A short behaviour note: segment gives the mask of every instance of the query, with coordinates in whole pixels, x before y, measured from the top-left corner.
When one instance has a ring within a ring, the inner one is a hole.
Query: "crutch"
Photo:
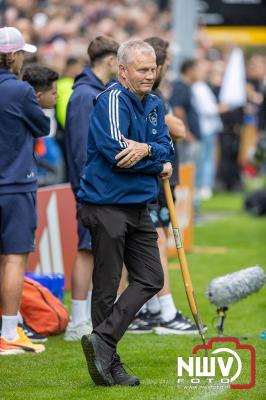
[[[196,303],[194,293],[187,262],[185,253],[182,241],[180,230],[178,223],[172,194],[169,182],[169,179],[164,179],[163,182],[164,191],[170,215],[170,219],[172,226],[178,256],[182,275],[186,293],[191,311],[203,343],[206,346],[204,331],[203,327]]]

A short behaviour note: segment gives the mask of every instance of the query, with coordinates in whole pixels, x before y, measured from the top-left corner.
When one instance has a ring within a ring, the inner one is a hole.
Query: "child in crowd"
[[[57,82],[59,78],[58,73],[51,69],[42,65],[36,64],[29,64],[23,69],[22,79],[27,82],[35,89],[36,95],[40,105],[44,110],[45,114],[51,118],[51,128],[49,137],[38,139],[35,145],[35,152],[38,168],[38,178],[39,186],[45,186],[51,184],[61,183],[64,178],[64,163],[62,153],[58,144],[54,136],[57,128],[54,116],[54,109],[57,97]]]

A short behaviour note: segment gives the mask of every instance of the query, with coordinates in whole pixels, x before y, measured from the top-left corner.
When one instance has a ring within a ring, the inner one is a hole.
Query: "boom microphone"
[[[253,266],[224,276],[215,278],[210,282],[206,293],[211,303],[217,306],[217,311],[219,318],[217,326],[218,335],[223,336],[224,323],[229,304],[232,304],[260,290],[264,285],[266,281],[266,276],[264,270],[258,266]]]
[[[266,281],[266,276],[264,271],[261,267],[257,266],[253,266],[224,276],[213,279],[209,284],[207,291],[207,295],[211,303],[215,305],[219,308],[226,307],[230,304],[236,303],[238,301],[254,293],[259,291],[264,285]]]

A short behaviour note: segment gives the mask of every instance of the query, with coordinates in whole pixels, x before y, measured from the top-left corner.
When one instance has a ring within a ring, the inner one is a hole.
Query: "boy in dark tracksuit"
[[[164,111],[162,103],[158,97],[150,94],[156,74],[156,59],[153,47],[142,41],[130,41],[121,45],[118,51],[119,81],[109,86],[107,90],[97,97],[94,110],[91,114],[88,141],[87,163],[78,195],[84,204],[81,210],[81,221],[90,229],[92,237],[92,248],[94,259],[92,307],[93,334],[83,336],[82,343],[90,375],[97,385],[139,385],[137,377],[129,376],[124,369],[116,351],[117,343],[121,338],[136,314],[145,302],[160,290],[163,284],[163,273],[157,245],[157,234],[150,217],[146,204],[158,196],[158,174],[168,179],[172,172],[171,162],[174,155],[174,149],[164,121]],[[115,304],[116,295],[124,261],[132,280]]]
[[[78,250],[72,270],[71,281],[71,308],[72,318],[66,329],[64,339],[68,341],[73,341],[80,340],[82,336],[92,330],[90,306],[91,294],[90,288],[93,264],[93,260],[91,250],[91,239],[89,231],[83,226],[78,215],[78,211],[79,205],[77,197],[77,193],[80,187],[80,179],[84,171],[87,155],[87,145],[89,125],[89,115],[93,108],[93,100],[100,93],[105,90],[105,86],[109,80],[116,76],[117,72],[117,59],[116,55],[119,44],[109,37],[103,36],[99,36],[92,40],[88,47],[88,53],[90,60],[90,66],[86,64],[81,74],[76,77],[73,87],[73,92],[70,98],[67,109],[65,140],[66,140],[67,160],[69,174],[69,178],[76,201],[77,214]]]
[[[49,134],[50,126],[49,118],[45,116],[38,103],[33,88],[26,82],[18,81],[16,76],[19,72],[22,66],[24,55],[24,51],[35,52],[37,47],[25,44],[23,37],[17,29],[9,27],[0,29],[0,93],[0,149],[1,153],[0,162],[0,234],[0,288],[2,311],[2,327],[0,341],[0,354],[20,354],[26,351],[39,352],[44,351],[44,346],[31,343],[21,329],[17,327],[17,316],[23,284],[24,271],[27,261],[29,252],[34,251],[34,235],[37,223],[36,208],[37,170],[33,152],[34,146],[34,138]]]

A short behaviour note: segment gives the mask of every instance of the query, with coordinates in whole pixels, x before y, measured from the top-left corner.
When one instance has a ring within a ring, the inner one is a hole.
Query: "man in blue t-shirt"
[[[180,68],[181,76],[179,80],[175,83],[170,97],[169,102],[173,110],[174,115],[182,119],[187,128],[187,133],[186,138],[179,146],[180,162],[195,162],[196,174],[195,185],[198,186],[199,180],[199,166],[201,155],[201,135],[198,114],[193,104],[193,100],[191,88],[191,85],[198,80],[197,61],[193,59],[187,59],[182,63]]]

